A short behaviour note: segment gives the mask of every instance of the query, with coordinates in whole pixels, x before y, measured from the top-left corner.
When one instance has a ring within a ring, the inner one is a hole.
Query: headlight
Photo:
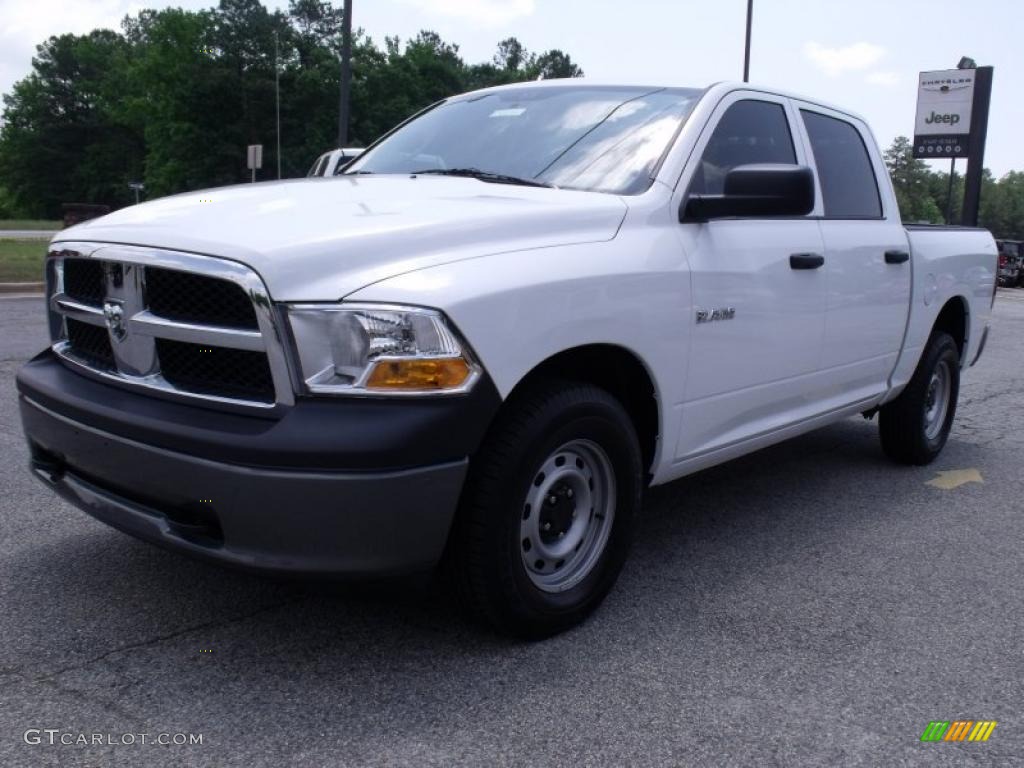
[[[383,305],[338,304],[334,305],[293,305],[288,308],[288,315],[297,350],[301,377],[309,391],[314,393],[395,394],[453,393],[467,391],[479,376],[480,368],[440,312],[421,308]]]

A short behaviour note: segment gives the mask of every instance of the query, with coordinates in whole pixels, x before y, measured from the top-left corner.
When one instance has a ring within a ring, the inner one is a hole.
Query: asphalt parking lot
[[[13,383],[16,368],[45,343],[40,299],[0,299],[0,642],[0,766],[568,765],[1024,765],[1024,290],[1000,290],[988,350],[964,380],[957,423],[945,452],[932,468],[902,468],[885,462],[873,424],[857,418],[650,492],[633,556],[611,598],[584,627],[541,644],[506,641],[463,621],[432,585],[340,586],[276,582],[215,568],[136,542],[64,504],[28,475]],[[202,745],[24,743],[27,729],[56,729],[69,734],[202,734]],[[988,743],[920,743],[930,720],[998,720]],[[982,480],[947,489],[927,485],[939,472],[975,469]]]

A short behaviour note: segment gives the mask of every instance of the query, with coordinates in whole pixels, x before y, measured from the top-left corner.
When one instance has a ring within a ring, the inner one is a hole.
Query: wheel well
[[[967,305],[961,297],[955,296],[944,305],[936,320],[933,331],[943,331],[947,333],[953,338],[957,345],[961,362],[963,360],[966,349],[967,335]]]
[[[655,387],[646,367],[633,353],[619,346],[607,344],[595,344],[565,350],[545,360],[532,369],[516,386],[514,392],[540,378],[557,377],[591,383],[604,389],[617,398],[629,414],[639,439],[644,463],[648,470],[652,467],[659,431],[659,414]]]

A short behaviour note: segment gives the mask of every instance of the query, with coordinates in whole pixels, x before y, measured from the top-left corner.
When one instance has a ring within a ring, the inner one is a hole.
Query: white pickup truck
[[[960,374],[982,354],[995,292],[997,250],[990,234],[973,228],[903,227],[882,158],[867,125],[853,114],[812,100],[735,83],[696,89],[604,86],[573,80],[505,86],[446,99],[397,127],[332,180],[263,183],[184,194],[134,206],[58,233],[51,244],[46,269],[51,346],[19,371],[20,406],[35,474],[87,513],[139,538],[219,562],[276,572],[358,575],[441,570],[471,610],[503,631],[531,637],[550,635],[581,621],[608,593],[625,561],[644,490],[855,414],[879,415],[882,450],[898,463],[930,463],[944,447],[956,409]]]

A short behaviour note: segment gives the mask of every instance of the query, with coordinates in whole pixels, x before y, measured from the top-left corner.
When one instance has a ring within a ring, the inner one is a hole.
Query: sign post
[[[993,76],[993,68],[988,66],[976,68],[977,77],[972,108],[971,127],[972,142],[968,158],[968,166],[965,178],[965,192],[963,208],[962,224],[966,226],[977,226],[980,203],[984,156]]]
[[[140,203],[139,197],[139,193],[145,188],[143,182],[129,182],[128,187],[134,191],[136,205]]]
[[[952,161],[962,157],[968,159],[962,221],[966,225],[976,227],[980,194],[983,160],[992,78],[992,67],[920,72],[913,147],[913,157],[921,159],[948,159]]]
[[[255,181],[255,170],[262,168],[262,154],[263,146],[259,144],[247,146],[247,166],[251,171],[251,183]]]

